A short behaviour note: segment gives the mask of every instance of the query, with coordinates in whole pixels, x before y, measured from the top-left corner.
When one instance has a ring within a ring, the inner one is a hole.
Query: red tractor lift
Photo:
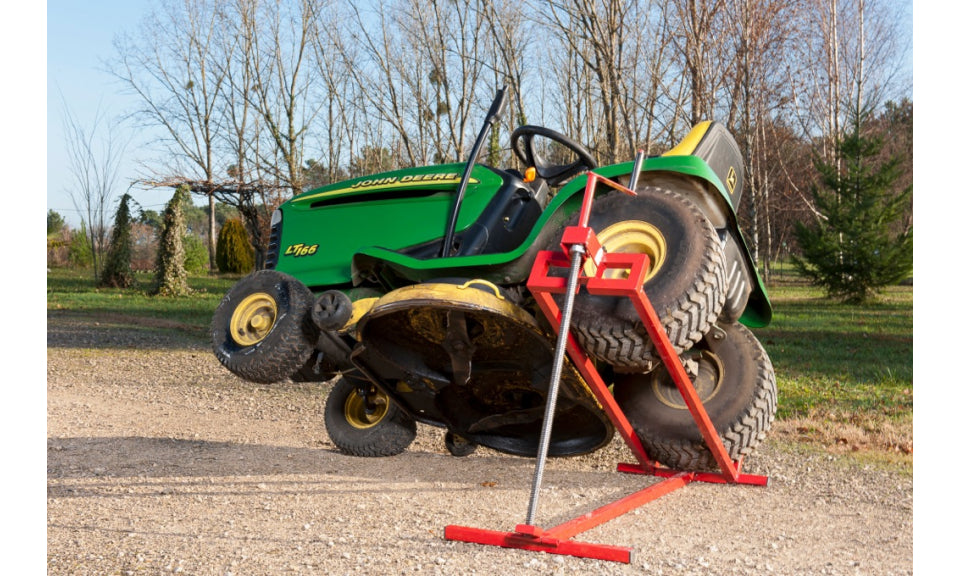
[[[527,285],[558,335],[554,364],[538,452],[537,462],[526,522],[509,532],[450,525],[445,528],[444,539],[627,563],[632,562],[632,548],[574,541],[575,536],[693,482],[704,482],[766,486],[768,477],[741,473],[741,462],[732,461],[667,336],[643,288],[650,259],[645,254],[605,253],[588,223],[596,184],[600,182],[624,193],[633,194],[639,174],[635,170],[629,188],[590,171],[578,225],[565,228],[561,242],[562,252],[540,251],[533,266]],[[569,318],[575,295],[582,285],[592,294],[628,297],[633,303],[650,338],[673,379],[720,469],[719,473],[670,470],[649,459],[637,435],[592,362],[569,332]],[[637,464],[619,463],[618,472],[651,475],[664,479],[637,492],[560,525],[545,529],[534,524],[542,476],[549,445],[559,380],[564,354],[568,355],[637,460]],[[580,271],[583,257],[589,258],[596,265],[596,273],[589,278]],[[625,270],[626,277],[603,278],[607,269]],[[550,269],[568,269],[568,278],[549,276]],[[566,294],[562,311],[552,294]],[[638,155],[636,167],[642,163],[642,152]]]

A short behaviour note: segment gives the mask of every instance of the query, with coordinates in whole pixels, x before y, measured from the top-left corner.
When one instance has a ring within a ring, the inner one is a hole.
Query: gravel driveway
[[[578,541],[633,547],[634,562],[623,564],[444,540],[444,527],[451,524],[508,531],[525,521],[535,460],[503,455],[483,448],[463,459],[446,454],[440,430],[421,425],[417,439],[407,452],[392,458],[365,459],[341,455],[327,438],[321,418],[327,385],[254,385],[239,380],[220,367],[202,337],[156,327],[133,328],[48,312],[47,387],[47,566],[49,575],[165,574],[210,575],[580,574],[751,575],[900,575],[913,573],[913,479],[910,475],[860,465],[805,447],[788,444],[775,433],[745,465],[745,472],[769,476],[766,488],[695,483],[576,537]],[[536,524],[549,528],[655,483],[657,479],[615,472],[617,462],[631,460],[621,439],[588,456],[548,461]]]

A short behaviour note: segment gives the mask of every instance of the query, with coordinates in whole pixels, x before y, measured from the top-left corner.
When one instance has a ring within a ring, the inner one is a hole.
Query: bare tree
[[[247,228],[256,256],[256,266],[259,270],[264,265],[269,239],[269,230],[265,222],[269,222],[268,196],[273,196],[266,190],[275,188],[275,178],[268,182],[262,181],[257,150],[264,138],[262,122],[250,96],[253,92],[256,75],[254,68],[256,60],[254,36],[249,32],[257,16],[257,2],[248,0],[230,0],[225,12],[220,66],[226,83],[224,94],[220,101],[223,130],[220,135],[220,148],[228,164],[226,174],[210,188],[209,194],[223,204],[237,208]]]
[[[146,181],[154,186],[178,187],[187,184],[192,192],[208,196],[210,265],[215,266],[215,205],[217,200],[240,208],[246,219],[259,255],[263,255],[266,243],[261,224],[282,189],[296,194],[302,190],[303,143],[313,115],[308,98],[313,73],[308,47],[313,35],[316,2],[305,0],[293,6],[252,0],[164,0],[160,11],[145,19],[138,34],[117,39],[118,60],[112,65],[112,72],[140,97],[143,106],[137,113],[142,121],[164,128],[163,148],[170,158]]]
[[[900,55],[886,3],[876,0],[646,0],[391,0],[335,2],[324,0],[163,0],[160,11],[145,23],[138,36],[120,41],[114,72],[143,98],[139,119],[167,128],[163,144],[170,160],[154,169],[163,185],[189,184],[192,191],[210,198],[211,250],[214,199],[241,209],[261,264],[266,250],[270,211],[291,194],[356,173],[463,159],[478,123],[478,104],[504,84],[513,88],[505,120],[517,126],[538,117],[595,150],[602,163],[629,160],[639,147],[655,154],[676,143],[700,119],[727,123],[736,136],[747,160],[744,224],[756,258],[767,263],[779,247],[784,218],[793,218],[805,199],[801,140],[827,146],[843,128],[844,110],[871,106],[891,85],[890,64]],[[486,160],[500,166],[500,134],[494,132]]]
[[[534,25],[523,15],[527,9],[526,0],[517,1],[503,0],[483,0],[480,7],[484,25],[480,35],[492,45],[484,52],[490,55],[493,87],[509,86],[513,112],[509,115],[515,119],[515,125],[527,124],[527,115],[524,104],[524,81],[528,74],[528,60],[536,38]]]
[[[118,58],[110,65],[110,71],[131,91],[140,97],[141,107],[135,114],[138,119],[148,125],[162,127],[164,136],[160,142],[168,160],[146,179],[167,187],[170,180],[200,182],[204,185],[192,192],[207,195],[209,214],[207,235],[210,271],[215,270],[215,203],[213,195],[202,191],[212,189],[222,167],[217,164],[216,140],[222,123],[218,113],[225,82],[224,67],[219,65],[223,58],[223,39],[218,32],[222,29],[224,1],[218,0],[162,0],[158,10],[145,17],[136,33],[119,36],[114,43]]]
[[[677,52],[670,49],[672,32],[669,19],[666,15],[668,0],[653,0],[640,10],[644,15],[643,26],[638,22],[638,29],[631,34],[637,38],[636,54],[628,68],[627,85],[632,84],[631,97],[634,101],[632,113],[637,116],[634,122],[638,128],[637,141],[631,141],[631,150],[643,149],[651,153],[658,153],[676,138],[677,134],[682,131],[679,127],[683,107],[679,104],[683,89],[683,74],[676,71],[683,70]]]
[[[352,25],[349,19],[349,8],[341,10],[342,4],[332,2],[315,20],[316,24],[310,44],[313,51],[319,78],[318,101],[322,102],[318,108],[324,115],[321,122],[315,123],[321,158],[306,161],[310,168],[316,167],[319,174],[312,174],[312,185],[326,184],[339,180],[343,175],[342,165],[352,157],[352,151],[360,145],[361,133],[360,129],[362,108],[353,104],[362,97],[362,90],[354,83],[349,68],[357,59],[356,47],[343,40],[347,28]]]
[[[450,2],[442,0],[412,0],[405,2],[380,2],[371,10],[367,10],[358,3],[351,3],[355,25],[349,36],[340,38],[340,49],[355,85],[363,89],[358,97],[367,107],[366,119],[373,147],[382,147],[383,141],[395,138],[398,158],[404,165],[459,161],[466,156],[470,128],[474,126],[473,112],[479,84],[485,65],[485,44],[482,38],[482,6],[480,0],[465,2]],[[356,47],[356,51],[348,54],[346,46]]]
[[[95,283],[99,282],[107,247],[107,237],[109,232],[110,204],[117,190],[121,162],[128,142],[120,139],[121,131],[105,119],[102,110],[98,107],[89,125],[84,125],[73,115],[65,101],[61,98],[63,105],[63,121],[69,170],[72,177],[72,185],[68,190],[74,206],[87,224],[87,231],[93,258],[93,274]]]
[[[370,143],[382,144],[386,140],[392,140],[395,154],[401,165],[426,163],[428,154],[423,149],[422,125],[417,122],[418,112],[406,93],[400,70],[404,67],[420,67],[421,63],[416,61],[397,39],[392,25],[394,16],[391,5],[385,0],[369,3],[349,0],[351,26],[344,26],[342,34],[334,35],[331,39],[355,86],[359,87],[357,103],[363,110],[361,123]],[[357,150],[350,153],[358,152],[363,146],[357,146]]]
[[[449,2],[445,0],[409,0],[400,4],[403,16],[399,19],[406,43],[419,53],[427,64],[425,77],[408,77],[408,84],[422,86],[424,90],[414,93],[424,118],[430,126],[430,135],[435,162],[463,161],[469,151],[468,132],[473,126],[472,111],[476,102],[478,82],[483,70],[482,5],[480,0]]]
[[[539,15],[564,41],[569,49],[573,50],[581,64],[591,72],[591,78],[578,89],[595,91],[602,129],[596,144],[598,160],[607,164],[633,155],[623,147],[622,132],[637,133],[637,127],[633,123],[635,115],[628,113],[630,89],[625,84],[624,70],[628,60],[635,61],[631,58],[637,38],[632,35],[633,28],[628,24],[637,20],[637,3],[633,0],[549,0]]]
[[[316,17],[322,3],[309,0],[300,0],[291,3],[250,1],[254,9],[246,11],[243,32],[245,39],[251,46],[253,81],[249,100],[256,111],[268,140],[259,149],[258,162],[260,169],[279,184],[283,185],[294,195],[303,191],[304,140],[317,113],[310,96],[317,73],[309,43],[315,39]]]
[[[559,131],[589,147],[603,136],[599,108],[596,102],[595,92],[586,88],[593,79],[592,73],[584,63],[577,48],[564,42],[562,49],[552,51],[547,55],[556,81],[554,90],[547,90],[549,100],[546,104],[556,112]]]
[[[727,123],[738,139],[745,158],[744,199],[742,211],[747,216],[740,221],[748,233],[754,260],[761,264],[765,274],[769,273],[771,259],[775,251],[770,198],[779,165],[768,160],[775,157],[780,143],[772,139],[773,119],[785,114],[789,100],[790,80],[782,65],[802,46],[796,24],[798,5],[790,0],[738,0],[727,3],[724,14],[729,41],[727,48],[731,65],[726,75],[729,117]]]
[[[713,118],[723,79],[728,63],[724,58],[723,41],[726,31],[722,17],[724,1],[718,2],[707,0],[669,0],[667,13],[673,33],[671,37],[675,48],[683,56],[685,80],[688,86],[689,108],[688,125],[693,125],[703,120]]]
[[[804,29],[806,43],[809,48],[801,53],[799,70],[804,82],[797,86],[795,97],[797,119],[804,136],[823,143],[822,155],[835,159],[835,150],[831,149],[839,135],[846,130],[846,122],[859,99],[861,106],[876,107],[886,98],[900,95],[889,93],[899,75],[902,51],[901,40],[896,32],[894,7],[890,3],[877,0],[809,0],[806,10],[800,12],[797,16]]]

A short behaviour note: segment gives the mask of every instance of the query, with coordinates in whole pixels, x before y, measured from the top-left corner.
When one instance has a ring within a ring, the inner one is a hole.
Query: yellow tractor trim
[[[355,330],[357,322],[376,304],[379,299],[378,297],[371,297],[357,300],[352,303],[352,311],[349,319],[340,332],[351,333]]]
[[[406,308],[415,307],[419,304],[432,306],[445,303],[461,307],[465,305],[494,312],[517,321],[536,327],[536,322],[533,316],[518,306],[503,298],[498,289],[493,287],[494,294],[479,288],[473,284],[488,286],[487,281],[477,280],[460,285],[444,283],[426,283],[407,286],[390,292],[379,299],[374,308],[377,314],[389,309],[397,307]]]
[[[679,144],[661,156],[689,156],[694,154],[695,150],[700,143],[713,121],[704,121],[697,124]]]

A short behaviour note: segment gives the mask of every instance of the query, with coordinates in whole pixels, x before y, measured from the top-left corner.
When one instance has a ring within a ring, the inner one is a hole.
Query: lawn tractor
[[[563,231],[579,221],[590,174],[603,177],[593,193],[588,223],[605,254],[645,253],[650,264],[642,287],[731,458],[738,461],[764,438],[776,412],[776,384],[769,357],[748,327],[762,327],[771,321],[771,305],[735,218],[743,187],[743,159],[731,135],[722,125],[709,121],[698,123],[678,145],[665,154],[601,167],[584,145],[548,128],[525,124],[512,132],[509,145],[521,169],[505,169],[476,162],[504,106],[504,90],[497,93],[466,162],[386,171],[329,185],[294,196],[274,211],[266,267],[241,279],[226,294],[212,319],[213,350],[224,367],[245,380],[264,384],[282,381],[332,382],[323,417],[330,439],[344,453],[360,456],[391,456],[403,452],[415,438],[418,424],[441,427],[449,453],[466,457],[479,445],[518,456],[537,456],[555,350],[554,331],[526,284],[539,253],[559,249]],[[666,466],[704,470],[717,466],[634,306],[627,298],[583,292],[576,293],[569,319],[569,333],[593,362],[652,458]],[[566,358],[560,370],[548,455],[569,456],[593,452],[610,442],[615,429],[576,366]],[[581,273],[588,277],[599,272],[587,261]]]

